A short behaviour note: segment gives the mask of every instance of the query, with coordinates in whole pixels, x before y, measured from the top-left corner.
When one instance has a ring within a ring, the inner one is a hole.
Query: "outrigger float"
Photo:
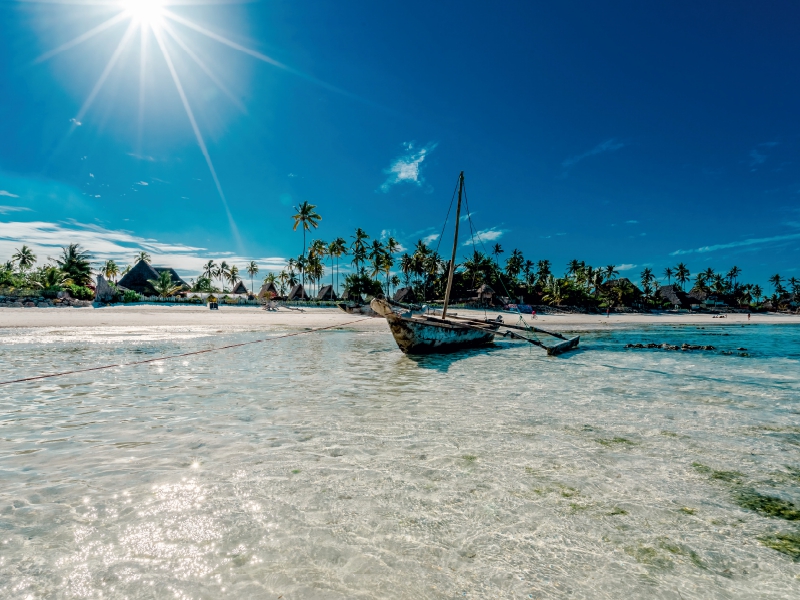
[[[455,234],[444,302],[441,314],[418,311],[413,307],[396,310],[391,302],[383,298],[374,298],[369,305],[376,314],[386,318],[393,336],[401,351],[407,354],[422,354],[445,353],[491,345],[497,335],[525,341],[545,349],[550,357],[575,349],[579,346],[580,337],[567,338],[561,334],[530,326],[504,324],[501,315],[496,320],[461,317],[454,313],[448,317],[448,308],[452,287],[458,239],[464,181],[463,170],[459,177],[458,201],[455,224]],[[539,333],[555,337],[563,341],[552,346],[547,346],[539,340],[517,332],[532,334]]]

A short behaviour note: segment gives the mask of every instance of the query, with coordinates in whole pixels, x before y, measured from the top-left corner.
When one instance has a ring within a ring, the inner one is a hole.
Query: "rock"
[[[36,304],[33,302],[27,301],[29,302],[25,302],[23,306],[26,308],[32,308],[36,307]]]
[[[50,304],[46,302],[42,301],[44,302],[39,302],[37,305],[38,308],[49,308],[50,306]]]
[[[23,307],[22,303],[18,302],[12,302],[8,304],[9,309],[10,308],[21,308]]]
[[[98,275],[97,280],[95,300],[102,303],[107,303],[111,302],[114,296],[114,291],[113,289],[102,275]]]

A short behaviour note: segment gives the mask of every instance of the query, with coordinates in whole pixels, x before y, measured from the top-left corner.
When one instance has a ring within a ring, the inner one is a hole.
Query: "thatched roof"
[[[95,293],[95,300],[102,302],[110,302],[114,296],[114,290],[107,282],[103,275],[99,274],[97,276],[97,283]]]
[[[170,273],[171,278],[174,285],[179,285],[183,287],[188,289],[190,287],[178,274],[173,268],[167,267],[152,267],[156,272],[160,274],[162,272],[166,271]]]
[[[287,297],[288,300],[298,300],[303,299],[307,300],[308,297],[302,285],[303,284],[297,284],[293,286]]]
[[[337,296],[334,290],[332,285],[324,285],[320,290],[317,296],[316,300],[336,300]]]
[[[412,303],[416,302],[416,298],[413,289],[410,287],[402,287],[397,290],[394,295],[394,301],[404,303]]]
[[[147,262],[142,260],[138,262],[122,279],[120,279],[118,285],[144,295],[152,295],[154,291],[147,280],[154,280],[158,279],[158,272],[150,266]]]
[[[477,293],[480,296],[493,296],[496,292],[487,284],[483,284],[478,288]]]
[[[363,297],[359,294],[355,294],[349,290],[345,289],[341,297],[342,300],[351,301],[363,302]]]
[[[246,287],[243,282],[244,281],[239,280],[231,292],[233,294],[247,294],[249,293]]]
[[[659,297],[670,302],[673,306],[688,307],[693,303],[682,290],[678,286],[673,284],[674,285],[663,286],[659,288],[656,294]]]
[[[263,298],[270,294],[273,296],[278,296],[279,294],[278,290],[273,281],[269,283],[264,283],[262,286],[260,291],[258,295],[259,298]]]

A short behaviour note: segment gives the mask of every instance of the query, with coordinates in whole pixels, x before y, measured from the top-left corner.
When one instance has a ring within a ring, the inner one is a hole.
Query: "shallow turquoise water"
[[[496,349],[414,359],[401,355],[388,332],[329,331],[175,360],[0,387],[0,588],[8,598],[517,598],[796,598],[800,589],[800,564],[758,541],[776,532],[798,532],[800,525],[741,509],[734,500],[741,489],[753,489],[800,505],[800,328],[794,326],[641,327],[583,332],[582,350],[565,358],[549,359],[538,349],[501,340]],[[285,330],[218,332],[201,328],[76,329],[0,330],[0,380],[166,355],[279,335]],[[625,343],[714,344],[715,352],[624,350]],[[738,471],[722,479],[712,472]]]

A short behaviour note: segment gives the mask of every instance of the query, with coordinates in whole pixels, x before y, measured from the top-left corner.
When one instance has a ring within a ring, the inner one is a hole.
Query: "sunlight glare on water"
[[[582,332],[582,350],[560,359],[547,358],[541,350],[501,340],[495,349],[413,359],[400,354],[387,331],[324,331],[220,352],[0,387],[0,586],[10,598],[489,598],[797,598],[800,564],[762,542],[778,532],[798,532],[797,522],[762,515],[736,504],[743,490],[754,490],[800,505],[799,330],[782,326],[693,328],[662,327]],[[279,335],[280,330],[218,332],[202,328],[106,328],[0,331],[0,380],[157,357]],[[624,343],[712,343],[715,352],[624,350]]]

